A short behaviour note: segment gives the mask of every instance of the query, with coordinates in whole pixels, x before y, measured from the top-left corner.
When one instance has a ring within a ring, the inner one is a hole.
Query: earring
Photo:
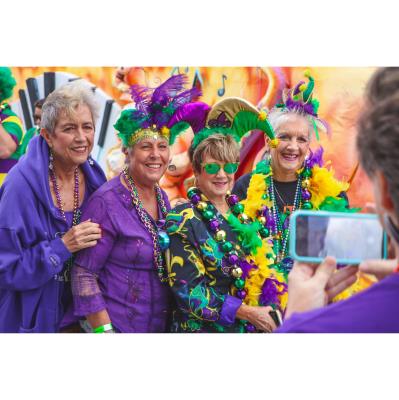
[[[88,162],[90,166],[93,166],[94,164],[94,162],[91,156],[88,157]]]
[[[50,147],[49,156],[49,169],[52,170],[53,170],[54,166],[53,165],[54,159],[53,154],[51,149]]]

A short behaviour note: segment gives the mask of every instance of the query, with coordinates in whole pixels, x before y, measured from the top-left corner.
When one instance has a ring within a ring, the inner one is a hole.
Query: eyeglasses
[[[237,171],[239,164],[238,162],[221,164],[215,162],[213,163],[205,163],[201,164],[207,174],[217,174],[222,167],[224,171],[228,174],[233,174]]]

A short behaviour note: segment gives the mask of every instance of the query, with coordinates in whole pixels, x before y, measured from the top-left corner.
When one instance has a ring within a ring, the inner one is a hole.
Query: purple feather
[[[141,85],[133,85],[130,87],[130,91],[131,97],[135,104],[135,108],[141,112],[147,114],[148,114],[148,105],[149,107],[151,89]]]
[[[262,287],[262,292],[259,299],[262,305],[277,304],[279,303],[279,297],[287,291],[287,285],[275,279],[271,278],[267,278],[264,283]],[[279,290],[279,286],[283,287]]]
[[[239,262],[239,266],[242,270],[243,271],[242,278],[245,279],[248,277],[249,273],[252,269],[257,269],[258,267],[254,264],[252,264],[248,262],[244,259],[241,259]]]
[[[154,91],[151,100],[151,104],[158,104],[162,106],[166,106],[171,97],[174,97],[179,92],[184,89],[184,85],[187,84],[188,79],[186,75],[182,74],[178,75],[175,75],[171,77],[157,88]]]
[[[192,88],[181,93],[175,96],[171,103],[171,105],[175,108],[177,108],[192,101],[197,99],[198,98],[202,95],[202,91],[199,89],[195,87]]]
[[[317,115],[314,111],[314,107],[312,103],[308,103],[304,104],[304,103],[299,101],[295,101],[290,98],[288,98],[285,104],[286,108],[290,110],[299,110],[306,113],[314,116],[317,117]]]
[[[206,118],[210,110],[210,106],[205,103],[201,102],[196,102],[183,105],[176,110],[168,125],[169,128],[181,121],[189,123],[195,134],[201,130],[205,127]]]
[[[293,95],[296,95],[300,93],[299,87],[306,82],[304,81],[299,81],[299,82],[295,87],[293,90]]]
[[[306,161],[305,162],[306,167],[311,168],[313,168],[316,164],[322,167],[324,163],[323,160],[323,156],[324,150],[322,146],[321,146],[314,152],[313,153],[311,149],[310,152],[310,154]]]

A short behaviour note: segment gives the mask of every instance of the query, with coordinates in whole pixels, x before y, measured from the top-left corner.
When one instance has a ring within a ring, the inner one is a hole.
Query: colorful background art
[[[18,89],[26,89],[26,79],[37,76],[49,71],[60,71],[72,73],[89,81],[112,97],[120,106],[125,106],[131,101],[126,91],[131,84],[144,84],[150,86],[156,86],[173,74],[186,73],[189,77],[192,84],[202,88],[203,94],[202,100],[211,105],[225,97],[236,96],[243,97],[259,107],[272,107],[279,99],[283,88],[290,87],[303,78],[304,70],[309,69],[315,80],[315,97],[320,101],[319,116],[330,124],[333,135],[330,139],[322,135],[320,142],[325,150],[325,161],[331,160],[338,179],[349,180],[352,175],[357,163],[355,147],[355,125],[357,116],[361,108],[363,91],[366,83],[375,68],[283,67],[181,67],[17,67],[11,68],[18,83],[12,101],[18,101]],[[183,181],[191,175],[186,151],[191,139],[192,132],[187,132],[173,147],[173,165],[162,181],[162,184],[172,199],[184,194]],[[363,171],[359,168],[348,193],[351,205],[356,206],[364,206],[365,202],[373,200],[370,184]],[[237,175],[250,171],[256,158],[264,145],[263,137],[256,133],[244,141],[242,152],[242,163]],[[107,176],[112,177],[123,164],[119,144],[110,149],[105,149],[104,155],[107,159]],[[316,148],[319,143],[313,138],[312,148]]]

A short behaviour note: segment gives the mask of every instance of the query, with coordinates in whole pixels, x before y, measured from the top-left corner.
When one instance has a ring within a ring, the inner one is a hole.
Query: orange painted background
[[[130,84],[145,84],[149,86],[157,86],[171,75],[178,72],[187,74],[192,82],[196,81],[202,87],[203,93],[202,100],[211,105],[224,97],[235,96],[243,97],[258,106],[272,107],[278,99],[283,87],[290,87],[303,78],[303,72],[308,68],[315,79],[315,87],[314,96],[320,101],[319,116],[328,121],[332,130],[332,138],[322,136],[320,142],[325,150],[325,160],[331,160],[337,177],[344,180],[349,179],[357,162],[355,147],[355,127],[356,119],[362,104],[362,96],[365,85],[375,68],[306,67],[186,67],[135,67],[119,69],[115,67],[12,67],[13,72],[18,84],[12,100],[17,100],[18,89],[25,88],[25,80],[30,77],[35,77],[47,71],[62,71],[72,73],[88,80],[105,91],[121,105],[129,103],[129,96],[122,91]],[[371,187],[363,171],[359,170],[348,193],[351,205],[362,206],[367,201],[372,201]],[[251,152],[247,163],[249,168],[255,155]],[[317,147],[318,143],[314,139],[312,147]]]

